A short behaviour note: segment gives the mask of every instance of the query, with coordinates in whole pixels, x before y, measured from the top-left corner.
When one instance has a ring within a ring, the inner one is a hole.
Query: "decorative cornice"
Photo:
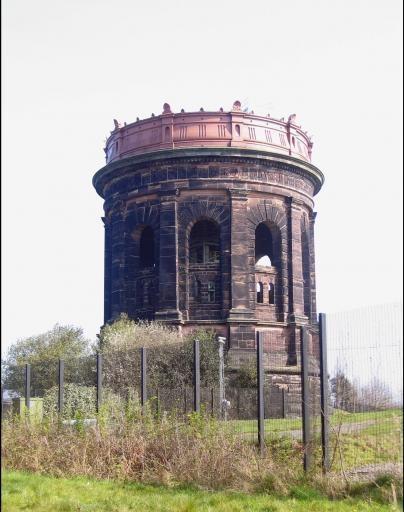
[[[248,149],[226,148],[188,148],[163,151],[126,158],[107,165],[99,170],[93,177],[93,184],[100,196],[104,197],[105,186],[110,182],[129,174],[133,174],[138,170],[167,165],[190,163],[226,163],[260,165],[269,169],[288,171],[308,179],[314,186],[314,195],[319,191],[324,181],[324,177],[321,171],[311,164],[290,156]]]

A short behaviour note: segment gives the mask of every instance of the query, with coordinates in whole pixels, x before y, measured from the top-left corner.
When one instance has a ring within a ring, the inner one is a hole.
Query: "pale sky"
[[[300,125],[314,137],[313,162],[325,173],[326,183],[316,199],[316,263],[319,312],[333,312],[398,300],[402,298],[402,13],[401,0],[270,0],[228,1],[40,0],[4,0],[2,21],[3,49],[2,296],[2,352],[16,339],[46,331],[56,323],[83,326],[86,335],[93,340],[103,321],[103,248],[102,201],[91,185],[92,175],[105,164],[103,144],[113,127],[113,118],[127,122],[161,113],[164,101],[175,111],[230,109],[236,98],[258,114],[282,117],[295,112]]]

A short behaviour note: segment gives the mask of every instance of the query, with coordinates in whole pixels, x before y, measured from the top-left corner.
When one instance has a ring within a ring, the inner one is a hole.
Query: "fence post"
[[[100,409],[102,401],[102,356],[100,352],[98,352],[97,355],[97,377],[96,394],[97,392],[96,400],[96,404],[97,414],[100,410]]]
[[[286,417],[286,393],[284,388],[282,388],[282,418],[285,419]]]
[[[309,401],[310,397],[309,388],[308,350],[309,335],[308,330],[306,326],[302,326],[301,349],[301,375],[302,397],[302,412],[303,446],[304,450],[303,465],[305,471],[309,470],[311,461],[310,452],[310,414]]]
[[[31,382],[31,368],[30,364],[25,364],[25,405],[28,410],[30,409],[30,402]]]
[[[58,382],[58,411],[60,415],[63,413],[64,399],[64,361],[60,359],[59,360]]]
[[[194,412],[200,413],[200,349],[199,340],[194,340],[194,398]]]
[[[261,453],[263,453],[265,445],[264,417],[264,378],[263,355],[263,343],[261,333],[257,331],[257,398],[257,410],[258,432],[258,442]]]
[[[328,387],[327,349],[326,324],[326,315],[320,312],[319,317],[320,366],[320,388],[321,410],[321,432],[322,454],[322,467],[325,474],[329,469],[329,406],[328,402],[329,398]]]
[[[147,351],[145,347],[140,348],[141,354],[141,405],[144,410],[147,400]]]

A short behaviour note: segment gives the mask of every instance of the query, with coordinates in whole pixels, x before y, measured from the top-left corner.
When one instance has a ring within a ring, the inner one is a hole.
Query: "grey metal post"
[[[102,357],[101,353],[97,352],[97,381],[96,390],[97,394],[96,401],[96,407],[98,413],[100,410],[101,405],[102,401]]]
[[[26,364],[25,367],[25,404],[27,409],[30,409],[30,401],[31,381],[31,368],[30,364]]]
[[[226,337],[218,337],[219,349],[219,402],[220,418],[226,420],[227,418],[227,407],[224,406],[225,396],[224,377],[225,379],[224,370],[224,346],[226,342]]]
[[[194,340],[194,411],[198,413],[200,412],[200,349],[199,340]]]
[[[143,347],[139,350],[141,350],[141,405],[143,408],[146,404],[147,400],[147,351],[145,347]]]
[[[327,354],[326,320],[326,316],[323,312],[319,314],[320,356],[320,386],[321,408],[321,431],[322,453],[322,464],[323,472],[327,472],[329,469],[329,409],[328,402],[329,398],[328,381]]]
[[[258,432],[258,443],[260,448],[261,454],[264,450],[265,444],[264,417],[264,377],[263,354],[263,341],[260,332],[257,332],[257,410]]]
[[[284,388],[282,388],[282,418],[286,419],[286,393]]]
[[[60,359],[59,360],[58,382],[58,410],[59,414],[62,414],[63,410],[64,402],[64,361]]]
[[[309,333],[307,327],[303,326],[302,328],[301,349],[301,374],[302,396],[302,412],[303,446],[304,448],[303,465],[305,471],[309,470],[311,461],[310,452],[310,409],[309,399],[310,401],[309,382],[308,352]]]

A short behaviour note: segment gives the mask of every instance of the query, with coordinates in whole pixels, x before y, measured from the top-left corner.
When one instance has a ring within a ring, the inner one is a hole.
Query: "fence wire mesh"
[[[403,444],[402,427],[402,303],[394,303],[327,315],[328,366],[330,377],[330,461],[332,470],[344,470],[354,468],[366,468],[391,463],[402,463],[402,448]]]

